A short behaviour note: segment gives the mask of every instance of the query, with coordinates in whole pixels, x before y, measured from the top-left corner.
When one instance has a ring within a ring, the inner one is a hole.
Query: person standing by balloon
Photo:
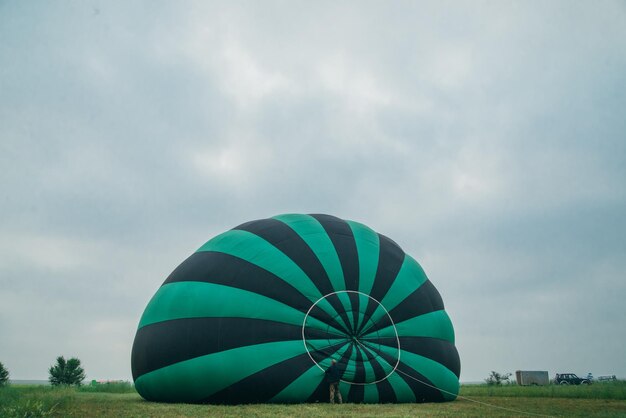
[[[341,378],[341,373],[338,367],[335,359],[331,359],[331,365],[325,372],[326,376],[326,380],[329,385],[330,397],[330,403],[335,404],[335,397],[337,397],[339,405],[342,403],[342,398],[341,393],[339,389],[339,382]]]

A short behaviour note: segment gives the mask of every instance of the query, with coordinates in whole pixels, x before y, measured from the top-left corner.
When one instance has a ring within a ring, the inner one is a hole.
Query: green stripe
[[[352,385],[348,383],[341,381],[339,383],[339,390],[342,396],[343,402],[346,402],[350,389]]]
[[[446,311],[442,310],[438,310],[406,320],[402,322],[395,324],[398,336],[401,337],[428,337],[442,339],[454,343],[455,339],[453,325]],[[389,337],[394,337],[396,336],[392,325],[370,334],[370,338]]]
[[[373,323],[369,323],[364,317],[366,308],[371,298],[365,294],[359,294],[361,293],[358,294],[359,300],[359,317],[358,321],[360,326],[363,322],[367,322],[364,326],[364,327],[368,327],[373,325]]]
[[[279,215],[273,218],[286,224],[300,236],[311,249],[321,263],[327,274],[335,291],[345,290],[345,282],[340,260],[338,255],[330,238],[321,224],[314,218],[308,215],[296,214],[287,214],[283,215]],[[349,305],[344,305],[344,309],[348,311]]]
[[[268,242],[256,235],[247,231],[239,230],[230,230],[213,238],[197,250],[197,252],[210,251],[220,252],[241,258],[274,274],[294,287],[313,302],[322,296],[318,290],[304,272],[290,258]]]
[[[361,351],[362,358],[365,360],[361,363],[364,367],[365,371],[365,378],[364,378],[366,382],[372,382],[376,380],[374,370],[371,364],[367,359],[367,355],[363,352],[363,348],[359,346],[359,350]]]
[[[296,379],[279,393],[269,401],[278,403],[282,402],[286,403],[295,402],[301,402],[309,398],[310,396],[325,377],[325,373],[316,365],[313,366]],[[348,345],[344,345],[334,353],[329,356],[328,359],[332,357],[341,357],[348,347]],[[330,366],[330,361],[326,367],[324,364],[326,360],[321,362],[320,366],[325,369]]]
[[[356,371],[356,361],[357,351],[353,348],[342,378],[345,380],[348,380],[353,381],[355,377]]]
[[[350,344],[345,344],[338,350],[335,353],[328,356],[322,360],[319,364],[324,370],[328,369],[331,365],[331,361],[333,358],[338,361],[344,354],[348,349],[350,346]]]
[[[339,360],[344,354],[348,349],[350,346],[349,344],[345,344],[338,350],[335,353],[328,356],[318,364],[325,370],[331,365],[331,359]]]
[[[411,388],[396,372],[390,374],[387,379],[391,386],[396,396],[398,402],[404,403],[405,402],[415,402],[416,400],[414,392]],[[383,369],[390,371],[394,369],[395,364],[393,365],[390,364],[385,360],[381,357],[377,357],[377,361],[383,366]],[[390,353],[388,353],[392,356],[397,356],[397,349]]]
[[[392,387],[396,395],[398,401],[403,403],[408,402],[415,402],[416,400],[415,394],[411,388],[405,380],[396,373],[392,373],[388,378],[388,380]]]
[[[270,402],[281,403],[285,403],[302,402],[307,399],[310,395],[317,387],[325,377],[325,373],[316,365],[313,365],[312,367],[300,376],[270,400]]]
[[[217,284],[202,282],[174,282],[163,285],[152,298],[142,316],[138,328],[158,322],[177,319],[203,317],[232,317],[261,319],[275,321],[301,326],[304,320],[305,314],[289,306],[270,298],[248,291]],[[326,331],[330,326],[310,316],[307,319],[307,326],[319,330]],[[343,334],[342,332],[332,328],[333,331]]]
[[[399,271],[388,292],[380,303],[388,312],[394,308],[408,296],[414,292],[426,282],[427,278],[421,266],[409,255],[405,255],[405,258]],[[376,310],[372,315],[372,319],[375,323],[387,313],[379,305]]]
[[[379,399],[378,391],[377,386],[376,384],[372,384],[368,385],[364,385],[364,402],[367,403],[378,403]]]
[[[347,221],[353,233],[359,258],[359,291],[368,295],[372,288],[376,275],[380,250],[379,245],[379,237],[377,233],[365,225],[352,221]]]
[[[348,319],[349,323],[349,329],[354,329],[354,318],[352,313],[353,307],[352,307],[349,295],[346,291],[341,293],[337,293],[336,296],[344,307],[349,307],[346,311],[346,315]]]
[[[302,354],[304,350],[302,341],[288,341],[255,345],[228,350],[184,361],[150,372],[139,377],[135,382],[136,389],[144,397],[150,399],[158,399],[179,402],[197,402],[259,371],[276,364]]]
[[[341,290],[345,290],[345,285],[342,267],[338,255],[330,238],[321,224],[314,218],[308,215],[294,214],[287,214],[274,217],[276,219],[286,224],[298,234],[312,250],[319,260],[327,273],[335,291]]]
[[[225,253],[243,259],[272,273],[292,286],[311,301],[315,302],[323,296],[315,286],[312,281],[292,259],[264,239],[250,232],[241,230],[230,230],[213,238],[197,250],[197,252],[210,251]],[[338,314],[326,300],[321,300],[317,305],[333,317]]]
[[[459,381],[456,375],[445,366],[435,361],[413,353],[401,350],[401,361],[405,364],[418,372],[429,380],[435,386],[440,390],[445,400],[450,401],[455,399],[459,392]],[[390,355],[395,356],[397,352],[397,349],[381,345],[380,350]],[[450,394],[445,392],[453,393]],[[417,376],[412,376],[416,378]]]
[[[337,339],[307,339],[306,344],[307,350],[310,352],[318,351],[322,352],[332,346],[336,344],[344,343],[342,344],[348,344],[348,338],[339,338]]]
[[[357,249],[359,264],[359,292],[369,295],[373,286],[378,266],[380,248],[379,247],[379,237],[377,233],[365,225],[352,221],[347,221],[353,233]],[[364,319],[364,308],[359,314],[359,322],[358,326],[359,328]]]

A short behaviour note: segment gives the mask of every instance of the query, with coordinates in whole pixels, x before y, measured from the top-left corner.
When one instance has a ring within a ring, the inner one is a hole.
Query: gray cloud
[[[626,375],[619,347],[626,342],[618,331],[624,326],[626,219],[624,118],[626,51],[625,7],[622,2],[584,3],[459,2],[342,4],[110,2],[37,4],[7,3],[0,4],[0,216],[0,330],[0,354],[15,378],[45,378],[47,367],[58,354],[81,356],[90,378],[130,378],[129,354],[135,327],[146,303],[170,271],[211,236],[248,220],[289,212],[325,212],[364,223],[394,239],[420,262],[442,294],[454,323],[463,366],[462,381],[479,381],[492,370],[510,371],[525,368]]]

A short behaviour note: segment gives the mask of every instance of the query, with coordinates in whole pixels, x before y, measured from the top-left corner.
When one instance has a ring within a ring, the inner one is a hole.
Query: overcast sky
[[[80,357],[89,379],[130,379],[130,351],[138,321],[149,299],[175,267],[211,237],[244,222],[284,213],[326,213],[363,223],[393,239],[420,263],[440,292],[455,328],[464,381],[480,381],[492,370],[507,372],[524,369],[626,376],[626,5],[625,1],[309,2],[0,1],[0,360],[16,379],[47,379],[47,369],[59,355]]]

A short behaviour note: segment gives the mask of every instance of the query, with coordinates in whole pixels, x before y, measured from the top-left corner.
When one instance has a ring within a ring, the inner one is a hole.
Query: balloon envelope
[[[459,389],[460,360],[454,343],[454,331],[439,294],[418,263],[390,239],[359,223],[327,215],[288,214],[245,223],[208,241],[173,271],[150,301],[141,318],[133,345],[131,363],[136,389],[147,400],[168,402],[213,403],[315,402],[328,400],[328,387],[323,376],[334,358],[343,376],[339,387],[345,401],[371,403],[443,401],[455,399]]]

